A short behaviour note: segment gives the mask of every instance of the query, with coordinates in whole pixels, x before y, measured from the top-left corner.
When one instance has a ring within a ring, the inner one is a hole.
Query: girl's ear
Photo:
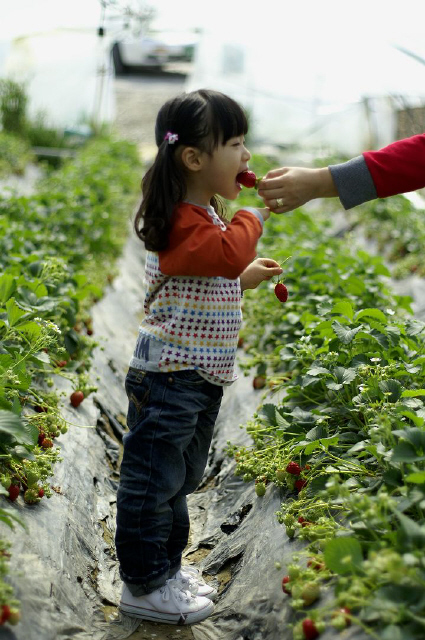
[[[198,171],[202,168],[203,164],[203,155],[201,151],[195,147],[184,147],[181,153],[181,160],[185,169],[192,171]]]

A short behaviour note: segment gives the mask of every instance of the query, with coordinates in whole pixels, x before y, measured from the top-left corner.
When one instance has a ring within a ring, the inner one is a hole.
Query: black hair
[[[192,146],[210,154],[221,144],[225,144],[231,138],[246,134],[248,129],[247,117],[241,106],[231,98],[217,91],[203,89],[188,93],[184,93],[166,102],[158,112],[155,129],[155,136],[158,149],[154,162],[143,178],[142,183],[143,198],[136,215],[134,225],[136,233],[143,242],[147,250],[158,251],[167,248],[173,210],[176,204],[184,200],[186,193],[186,183],[182,166],[176,160],[176,151],[180,145]],[[225,210],[224,202],[215,195],[211,200],[211,204],[219,214],[223,214]],[[178,140],[171,144],[164,138],[168,132],[178,135]]]

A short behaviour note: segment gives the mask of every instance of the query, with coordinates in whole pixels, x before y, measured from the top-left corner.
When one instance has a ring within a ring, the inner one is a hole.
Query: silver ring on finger
[[[283,206],[283,202],[282,198],[277,198],[276,201],[276,207],[279,208]]]

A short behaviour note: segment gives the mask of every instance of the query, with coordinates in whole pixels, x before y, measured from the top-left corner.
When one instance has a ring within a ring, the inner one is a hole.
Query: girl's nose
[[[248,161],[251,157],[251,154],[248,149],[244,146],[244,152],[243,156],[244,160]]]

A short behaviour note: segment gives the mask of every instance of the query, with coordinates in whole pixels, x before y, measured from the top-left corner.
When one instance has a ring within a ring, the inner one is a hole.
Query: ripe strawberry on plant
[[[308,640],[314,640],[319,637],[320,633],[314,621],[309,618],[305,618],[302,623],[302,627],[305,639]]]
[[[11,609],[9,605],[4,603],[1,607],[0,620],[0,625],[2,625],[9,620],[11,613]]]
[[[298,519],[298,523],[302,525],[300,526],[303,527],[303,528],[312,524],[311,522],[305,519],[301,516]]]
[[[321,571],[321,570],[325,569],[325,564],[315,558],[310,558],[307,562],[307,567],[311,568],[317,571]]]
[[[84,398],[84,394],[81,390],[77,390],[72,393],[70,397],[70,401],[73,407],[77,407],[83,402]]]
[[[304,487],[307,483],[308,482],[304,479],[300,478],[301,479],[296,480],[295,484],[295,488],[296,488],[299,493]]]
[[[11,501],[15,501],[18,497],[20,492],[20,485],[15,484],[11,484],[8,489],[9,494],[9,498]]]
[[[254,172],[249,170],[245,170],[236,176],[236,181],[240,184],[248,188],[257,188],[258,183],[260,179],[257,178]]]
[[[299,464],[293,461],[290,461],[286,468],[286,472],[291,474],[294,475],[300,475],[301,471],[301,468]]]
[[[41,447],[45,449],[54,447],[53,446],[53,442],[50,438],[46,438],[46,437],[42,440],[41,445]]]
[[[287,575],[282,578],[282,589],[285,594],[290,595],[291,595],[291,591],[288,590],[286,586],[290,581],[290,577],[291,576]]]

